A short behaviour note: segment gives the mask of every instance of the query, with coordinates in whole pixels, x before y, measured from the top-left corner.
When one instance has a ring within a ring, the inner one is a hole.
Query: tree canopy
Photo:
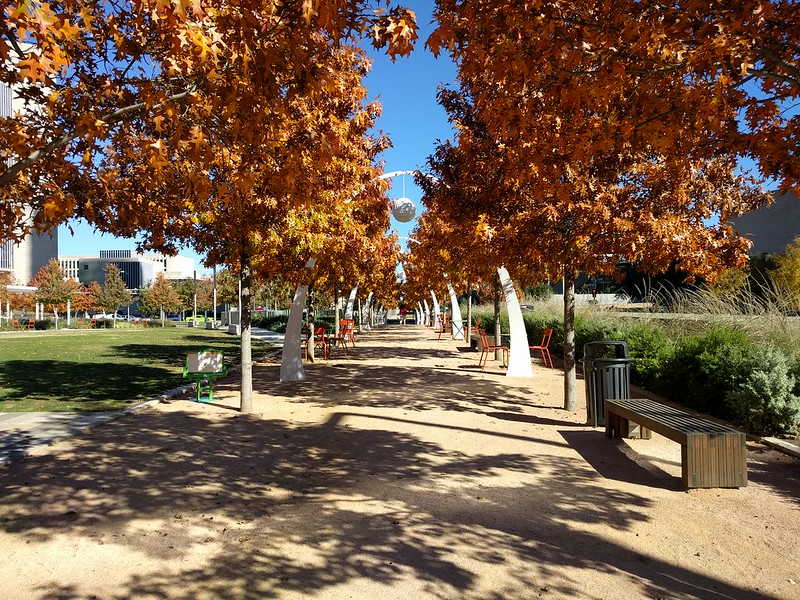
[[[0,44],[0,81],[12,85],[26,108],[0,124],[0,154],[4,168],[0,173],[0,224],[3,238],[20,239],[30,227],[42,232],[72,217],[82,217],[106,232],[127,233],[139,216],[114,194],[114,185],[133,161],[140,166],[140,182],[163,181],[165,167],[179,148],[187,153],[200,174],[217,158],[208,139],[214,132],[196,119],[197,115],[231,121],[228,129],[244,140],[274,148],[288,141],[284,130],[265,135],[265,123],[292,112],[285,99],[300,94],[313,103],[340,84],[325,77],[329,65],[316,63],[323,52],[334,53],[337,46],[368,34],[377,46],[385,46],[391,55],[408,52],[417,35],[413,12],[399,7],[379,9],[366,2],[325,1],[279,2],[271,0],[174,2],[166,0],[136,0],[126,3],[67,0],[58,3],[14,1],[6,5],[0,31],[6,43]],[[151,221],[181,214],[181,203],[163,195],[152,207]],[[23,218],[26,205],[32,209],[34,219],[28,224]],[[152,246],[163,245],[164,236],[153,235]],[[196,118],[184,120],[193,111]]]
[[[104,269],[105,275],[104,283],[101,288],[97,297],[97,302],[106,312],[115,313],[119,307],[129,304],[132,299],[132,294],[127,288],[122,278],[120,269],[112,263],[108,263]]]
[[[16,1],[7,7],[0,31],[9,44],[0,44],[1,76],[26,103],[25,109],[0,123],[1,158],[10,165],[0,173],[0,225],[3,239],[20,239],[30,228],[43,231],[74,217],[84,218],[100,230],[123,236],[141,236],[143,246],[168,252],[187,242],[206,255],[207,264],[229,266],[242,276],[243,305],[248,308],[254,275],[263,278],[280,274],[288,281],[301,278],[305,261],[345,234],[360,236],[362,224],[376,217],[359,199],[378,190],[372,160],[386,142],[368,137],[378,106],[363,106],[366,92],[360,82],[368,65],[356,43],[365,34],[392,56],[409,52],[417,36],[414,14],[404,8],[341,0],[290,2],[269,0],[173,2],[166,0],[137,0],[127,3],[67,0],[57,3]],[[242,311],[242,410],[250,410],[249,310]],[[364,222],[354,213],[364,211]]]
[[[714,279],[725,267],[743,264],[748,246],[732,229],[726,219],[767,202],[769,198],[752,182],[736,173],[737,159],[746,155],[756,160],[763,174],[779,179],[785,189],[798,187],[795,134],[799,123],[795,112],[782,112],[798,95],[796,30],[798,17],[795,2],[745,2],[734,5],[687,0],[672,3],[592,0],[566,3],[549,0],[527,2],[438,0],[435,14],[439,25],[427,42],[434,52],[447,51],[458,64],[459,89],[441,91],[440,100],[458,131],[456,144],[442,144],[428,162],[439,182],[426,190],[426,199],[449,224],[468,223],[467,229],[482,241],[490,264],[505,262],[515,277],[525,282],[565,280],[565,406],[574,408],[574,281],[579,271],[597,274],[613,272],[624,259],[655,273],[676,263],[688,275]],[[465,256],[470,268],[483,268],[485,257],[473,263]]]
[[[50,306],[53,311],[55,316],[58,317],[58,309],[59,305],[65,304],[76,294],[78,286],[74,281],[66,279],[62,269],[57,258],[52,258],[48,263],[39,270],[30,283],[37,288],[34,294],[35,301]]]
[[[646,149],[677,161],[694,162],[724,153],[753,158],[764,176],[778,179],[783,189],[800,189],[800,165],[797,154],[800,114],[792,106],[800,94],[800,42],[797,35],[800,13],[796,0],[713,2],[705,0],[679,0],[669,3],[650,0],[589,0],[574,2],[539,0],[528,2],[437,0],[436,16],[439,26],[427,42],[434,51],[449,51],[459,63],[459,78],[474,94],[474,102],[480,113],[490,112],[490,130],[505,137],[514,130],[524,142],[512,148],[527,159],[524,169],[558,174],[558,165],[547,159],[550,153],[571,164],[588,164],[598,152]]]
[[[143,290],[140,299],[140,309],[143,313],[153,317],[160,317],[162,321],[162,327],[164,324],[165,313],[176,312],[182,307],[183,303],[181,298],[173,286],[171,282],[166,279],[162,273],[158,273],[155,279],[149,287]]]

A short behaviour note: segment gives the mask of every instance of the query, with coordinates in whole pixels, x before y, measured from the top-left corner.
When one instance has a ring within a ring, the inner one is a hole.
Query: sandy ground
[[[389,326],[360,336],[354,353],[308,366],[306,383],[279,384],[277,364],[258,364],[255,370],[255,414],[240,415],[234,377],[217,386],[221,401],[212,405],[176,399],[104,424],[0,469],[0,598],[9,600],[279,598],[374,599],[653,598],[800,599],[800,462],[752,443],[749,447],[749,487],[685,491],[680,488],[680,446],[664,439],[612,441],[586,423],[585,410],[572,414],[562,410],[562,375],[536,363],[533,380],[506,378],[496,363],[482,372],[475,368],[479,356],[454,341],[436,341],[429,329]]]

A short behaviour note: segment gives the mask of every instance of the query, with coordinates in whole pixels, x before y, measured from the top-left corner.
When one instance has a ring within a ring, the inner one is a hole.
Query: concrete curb
[[[794,444],[776,438],[766,437],[759,440],[766,445],[783,452],[796,458],[800,459],[800,447]]]

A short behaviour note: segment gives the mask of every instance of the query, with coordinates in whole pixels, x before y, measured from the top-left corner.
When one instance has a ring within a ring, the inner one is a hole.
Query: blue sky
[[[387,150],[382,157],[386,172],[424,169],[427,158],[433,151],[437,141],[451,138],[453,134],[444,111],[436,102],[436,93],[438,85],[455,83],[456,69],[448,56],[437,59],[424,47],[424,42],[433,30],[431,22],[432,1],[406,1],[401,4],[416,12],[419,28],[419,41],[416,49],[409,58],[399,58],[394,62],[380,52],[373,50],[368,43],[370,56],[374,61],[373,68],[365,82],[371,100],[377,99],[383,106],[383,113],[376,126],[392,140],[393,147]],[[66,226],[59,227],[59,254],[97,256],[100,250],[113,249],[135,249],[135,241],[96,233],[85,222],[73,222],[75,235],[71,235]],[[415,202],[419,214],[421,191],[410,176],[393,178],[392,198],[402,197],[405,185],[405,196]],[[414,220],[403,225],[392,218],[391,226],[402,237],[407,237],[414,225]],[[194,257],[197,269],[203,269],[196,252],[186,249],[181,254]]]

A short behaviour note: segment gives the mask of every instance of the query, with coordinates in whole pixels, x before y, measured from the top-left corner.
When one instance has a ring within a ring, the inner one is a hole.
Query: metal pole
[[[197,327],[197,278],[196,269],[193,272],[193,298],[194,302],[193,309],[193,327]]]

